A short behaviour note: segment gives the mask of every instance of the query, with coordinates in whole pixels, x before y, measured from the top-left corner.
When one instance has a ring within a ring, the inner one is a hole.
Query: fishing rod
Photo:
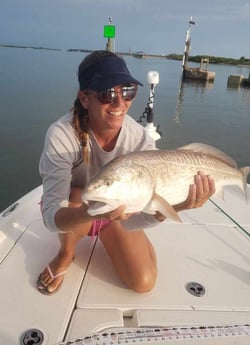
[[[159,130],[159,125],[155,127],[153,122],[154,118],[153,107],[154,104],[155,90],[156,85],[159,83],[159,75],[157,71],[149,71],[147,76],[147,80],[150,86],[150,93],[146,107],[142,115],[139,119],[138,122],[142,122],[142,118],[146,118],[146,124],[145,128],[146,128],[149,134],[155,141],[161,138],[162,134]]]

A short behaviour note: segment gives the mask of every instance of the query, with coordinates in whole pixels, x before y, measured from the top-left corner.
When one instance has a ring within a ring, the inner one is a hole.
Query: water
[[[1,110],[0,121],[0,168],[0,210],[4,209],[33,188],[38,186],[41,182],[38,172],[38,164],[43,144],[45,132],[51,122],[67,112],[71,108],[77,92],[77,68],[85,54],[80,53],[10,48],[0,48],[0,83],[1,87],[0,98]],[[162,59],[150,59],[142,60],[131,57],[125,57],[131,72],[144,84],[133,104],[130,113],[138,120],[145,108],[149,94],[149,87],[147,83],[147,73],[151,70],[159,71],[160,81],[155,90],[154,112],[155,116],[155,125],[159,125],[163,135],[162,139],[157,143],[160,148],[172,148],[192,142],[201,142],[213,145],[223,150],[232,156],[240,166],[250,165],[250,90],[245,88],[235,89],[227,88],[227,79],[230,74],[241,74],[247,77],[250,71],[248,67],[237,67],[222,65],[210,65],[210,70],[217,72],[214,84],[186,83],[180,85],[180,62]]]

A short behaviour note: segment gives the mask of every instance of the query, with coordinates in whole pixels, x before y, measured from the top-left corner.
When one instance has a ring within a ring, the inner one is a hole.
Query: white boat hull
[[[172,222],[161,223],[158,227],[146,230],[148,236],[156,250],[159,270],[157,284],[151,292],[142,294],[135,293],[126,288],[118,279],[107,255],[99,241],[86,236],[78,245],[75,259],[65,276],[63,286],[55,296],[45,296],[36,291],[36,280],[40,272],[57,251],[59,243],[56,234],[49,232],[43,225],[40,213],[41,186],[17,201],[19,205],[10,212],[3,211],[0,218],[0,345],[20,345],[26,331],[34,329],[42,332],[41,344],[51,345],[64,342],[75,339],[82,339],[76,344],[85,344],[87,335],[91,345],[95,339],[94,333],[99,332],[103,344],[108,344],[109,330],[113,330],[113,345],[116,331],[128,336],[125,343],[129,344],[132,331],[140,334],[133,342],[157,344],[170,342],[172,344],[250,344],[249,326],[250,322],[250,216],[250,206],[235,188],[228,189],[224,201],[214,199],[201,208],[180,213],[183,223],[179,224]],[[145,327],[151,327],[151,332],[157,332],[154,327],[172,331],[172,339],[159,338],[149,339],[141,333]],[[189,336],[178,338],[175,332],[179,326],[181,331],[207,330],[207,336]],[[201,295],[196,296],[189,293],[186,286],[190,282],[201,284]],[[234,331],[234,335],[229,332],[229,327]],[[250,201],[250,186],[248,186],[248,193]],[[219,330],[224,334],[218,335]]]

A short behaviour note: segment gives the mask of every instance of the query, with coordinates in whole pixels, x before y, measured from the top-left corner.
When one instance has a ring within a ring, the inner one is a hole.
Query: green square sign
[[[114,38],[115,36],[115,26],[111,25],[105,25],[104,28],[104,37],[110,38]]]

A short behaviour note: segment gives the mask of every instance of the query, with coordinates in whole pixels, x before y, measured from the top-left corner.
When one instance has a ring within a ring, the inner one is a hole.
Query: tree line
[[[238,59],[222,57],[211,56],[207,55],[196,55],[194,56],[190,56],[188,57],[188,61],[199,63],[201,62],[201,59],[209,59],[209,63],[220,64],[240,65],[250,65],[250,58],[247,58],[243,56]],[[183,56],[184,55],[176,54],[170,54],[165,56],[168,59],[178,60],[182,60]]]

